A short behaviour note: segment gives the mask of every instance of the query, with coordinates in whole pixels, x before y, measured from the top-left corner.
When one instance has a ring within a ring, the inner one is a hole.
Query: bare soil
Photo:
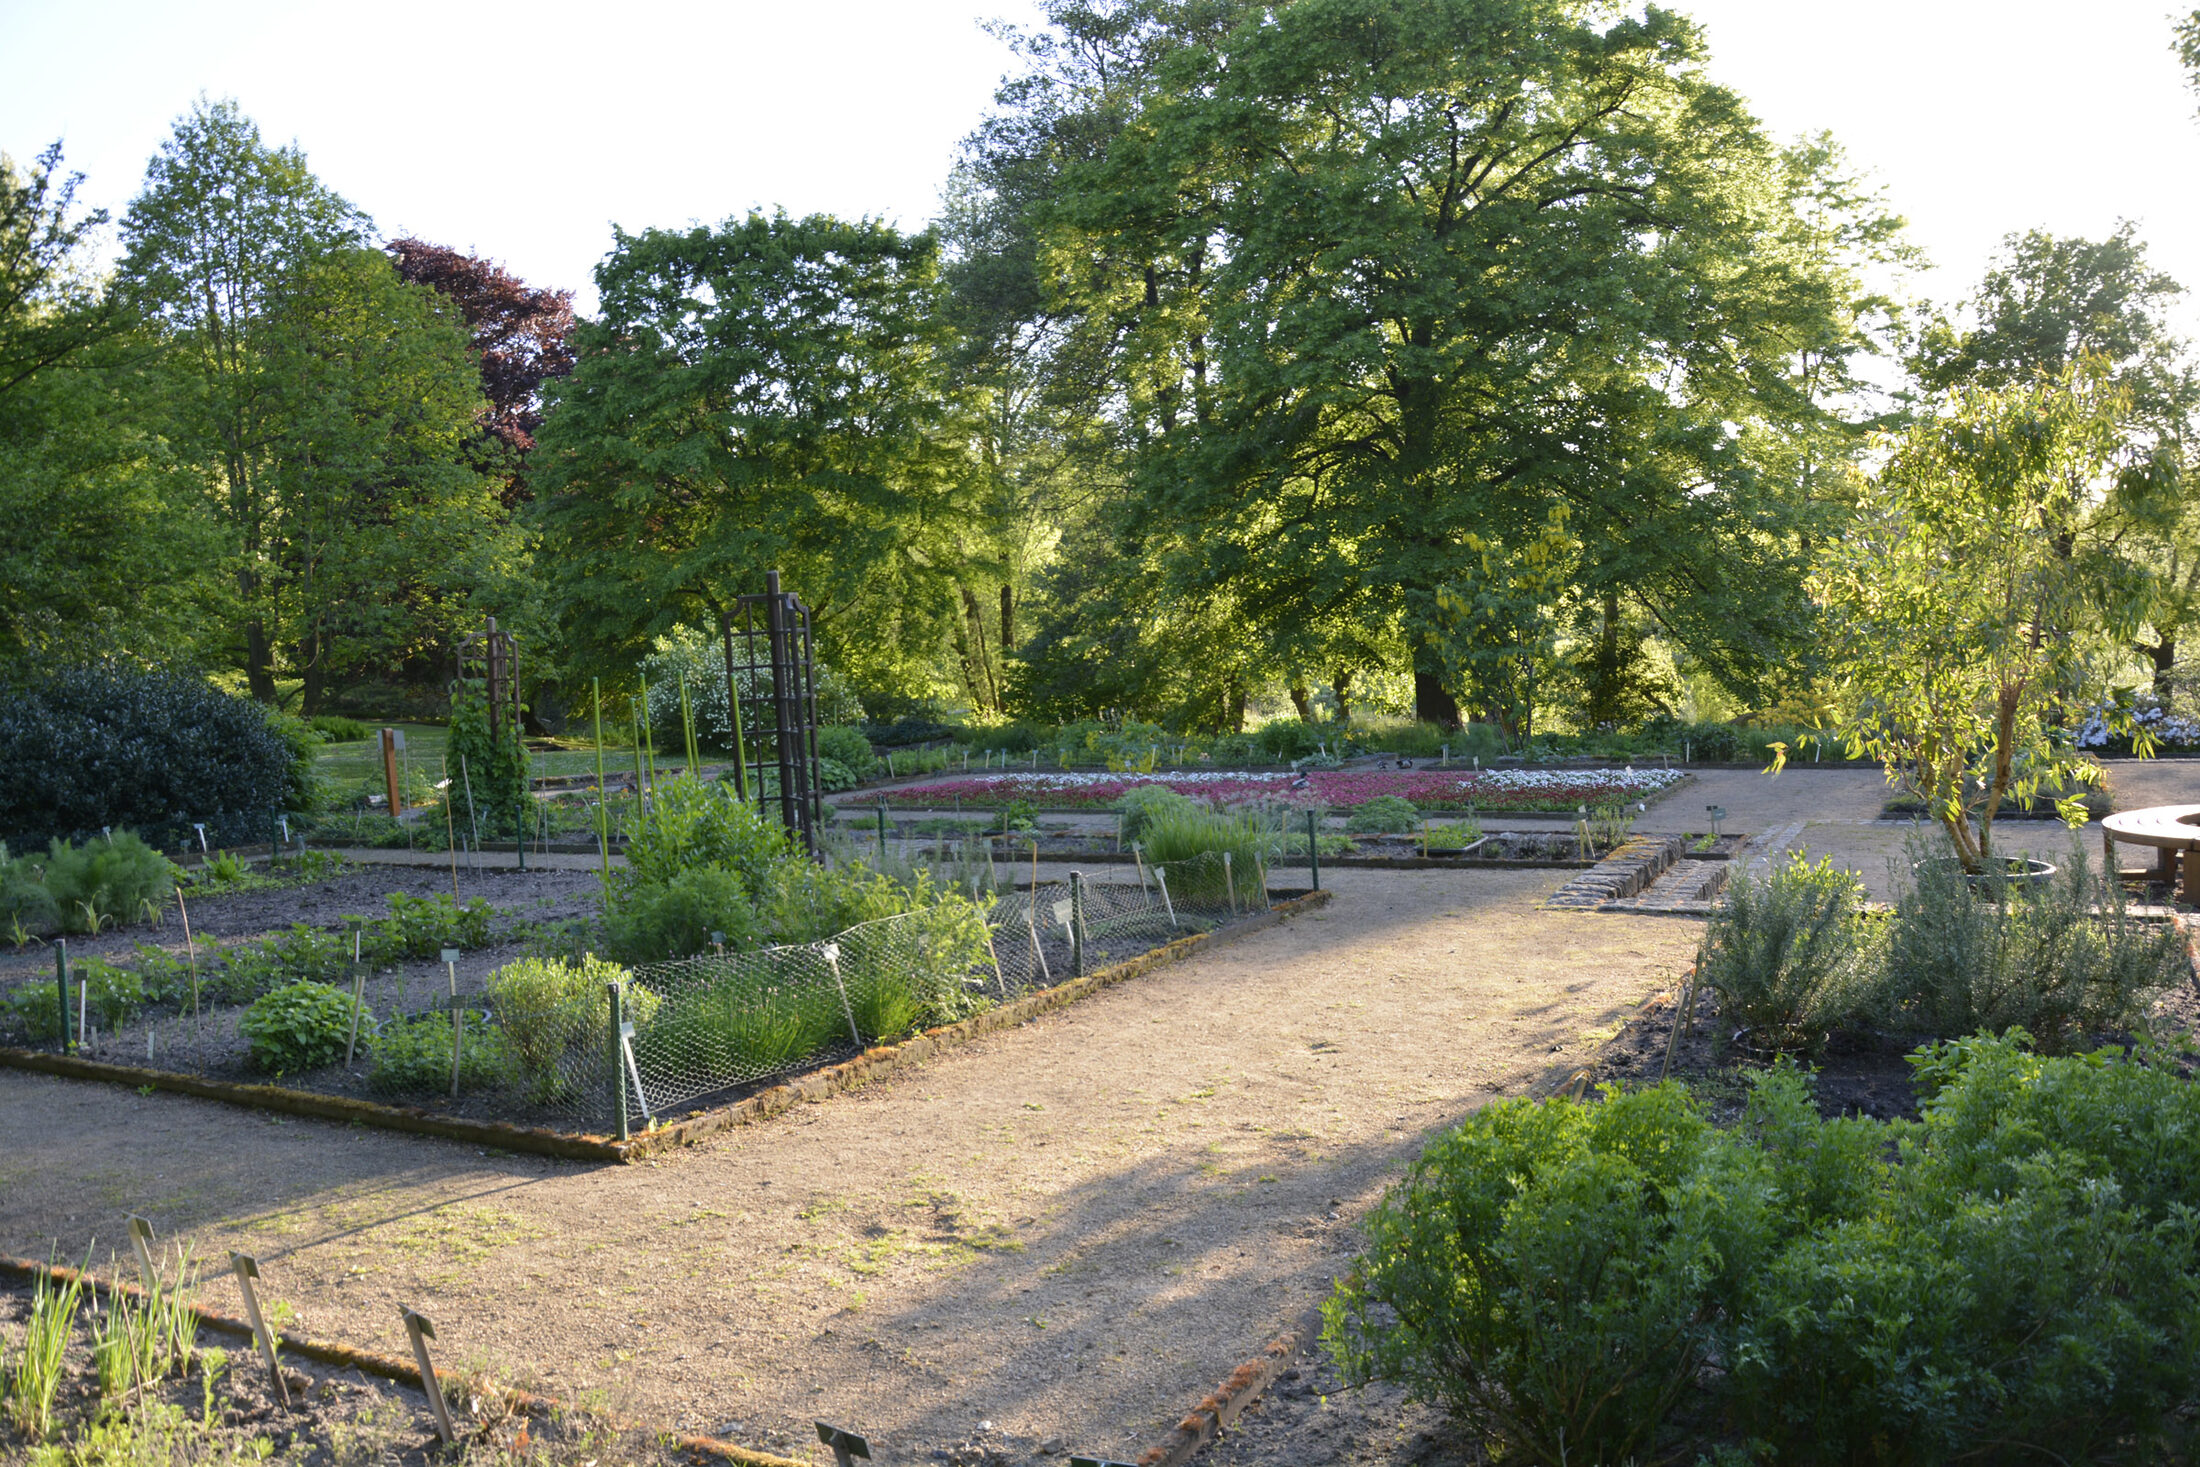
[[[934,1060],[922,1068],[642,1166],[594,1168],[24,1074],[0,1073],[0,1248],[33,1256],[118,1232],[126,1210],[207,1250],[249,1248],[305,1333],[393,1353],[403,1349],[399,1302],[430,1312],[453,1359],[555,1394],[623,1391],[649,1419],[816,1457],[815,1419],[865,1432],[885,1462],[978,1450],[1005,1461],[1060,1461],[1040,1448],[1129,1458],[1328,1290],[1357,1247],[1353,1222],[1439,1126],[1582,1064],[1687,963],[1700,929],[1688,922],[1539,910],[1563,872],[1429,872],[1325,875],[1338,903]]]

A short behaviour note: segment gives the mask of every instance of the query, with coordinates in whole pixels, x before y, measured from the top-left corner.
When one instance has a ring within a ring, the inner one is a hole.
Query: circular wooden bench
[[[2177,805],[2146,808],[2107,815],[2102,821],[2105,866],[2111,875],[2118,870],[2115,852],[2117,843],[2152,846],[2157,852],[2156,879],[2165,885],[2177,886],[2182,875],[2182,897],[2191,903],[2200,892],[2200,805]]]

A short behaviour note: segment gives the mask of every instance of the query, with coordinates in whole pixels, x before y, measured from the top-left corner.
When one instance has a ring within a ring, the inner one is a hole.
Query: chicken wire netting
[[[462,1091],[501,1091],[500,1113],[581,1132],[635,1129],[718,1096],[849,1055],[928,1026],[964,1018],[993,1004],[1267,907],[1263,870],[1240,872],[1212,855],[1159,867],[1143,863],[1103,881],[1084,877],[992,892],[979,885],[974,903],[951,903],[867,922],[815,943],[713,953],[622,970],[603,964],[546,974],[538,984],[504,981],[472,999],[462,1019],[436,1014],[386,1019],[382,1027],[419,1025],[442,1037],[424,1070],[456,1068]]]

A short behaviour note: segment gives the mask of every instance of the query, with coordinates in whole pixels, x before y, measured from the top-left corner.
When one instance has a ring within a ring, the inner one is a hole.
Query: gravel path
[[[1695,924],[1538,910],[1563,873],[1336,873],[1337,903],[889,1080],[646,1166],[597,1169],[0,1071],[0,1247],[21,1256],[121,1238],[121,1213],[136,1209],[202,1249],[249,1248],[306,1333],[397,1352],[400,1301],[434,1316],[446,1357],[566,1394],[598,1390],[657,1419],[813,1455],[817,1416],[867,1432],[886,1463],[976,1441],[997,1461],[1036,1460],[1041,1445],[1128,1458],[1323,1293],[1355,1248],[1352,1222],[1435,1128],[1580,1059],[1689,959]]]

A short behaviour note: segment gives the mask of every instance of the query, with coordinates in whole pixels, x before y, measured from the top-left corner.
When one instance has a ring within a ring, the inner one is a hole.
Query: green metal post
[[[749,779],[745,753],[745,743],[737,681],[729,681],[729,709],[731,724],[731,733],[736,762],[736,789],[741,799],[745,802],[749,799]]]
[[[699,767],[699,751],[695,733],[691,704],[683,672],[679,676],[679,687],[688,774],[695,775]]]
[[[887,807],[885,798],[882,794],[878,799],[876,810],[877,838],[882,865],[887,855],[888,823]]]
[[[594,694],[594,728],[597,782],[599,842],[601,861],[603,899],[608,906],[610,869],[608,859],[608,812],[605,793],[605,768],[604,763],[600,679],[592,679]]]
[[[618,983],[606,984],[609,999],[610,1015],[608,1059],[614,1097],[614,1109],[617,1138],[622,1141],[630,1140],[630,1129],[624,1060],[624,1042],[623,993]]]
[[[1074,977],[1084,977],[1086,965],[1085,938],[1085,888],[1083,872],[1073,870],[1070,875],[1071,899],[1071,917],[1072,973]]]
[[[636,776],[637,809],[635,813],[635,828],[640,829],[644,822],[644,793],[647,787],[647,772],[645,767],[642,725],[639,704],[630,704],[630,713],[634,736],[634,764]]]
[[[1318,828],[1316,813],[1311,809],[1306,812],[1307,829],[1312,889],[1317,892],[1321,889],[1318,847]]]
[[[638,694],[639,706],[639,725],[641,736],[640,748],[646,758],[648,783],[653,789],[657,782],[657,772],[654,761],[654,735],[645,680],[639,684]]]
[[[65,1054],[71,1047],[71,1035],[70,972],[66,939],[57,937],[54,943],[56,961],[59,1007],[61,1046]]]

